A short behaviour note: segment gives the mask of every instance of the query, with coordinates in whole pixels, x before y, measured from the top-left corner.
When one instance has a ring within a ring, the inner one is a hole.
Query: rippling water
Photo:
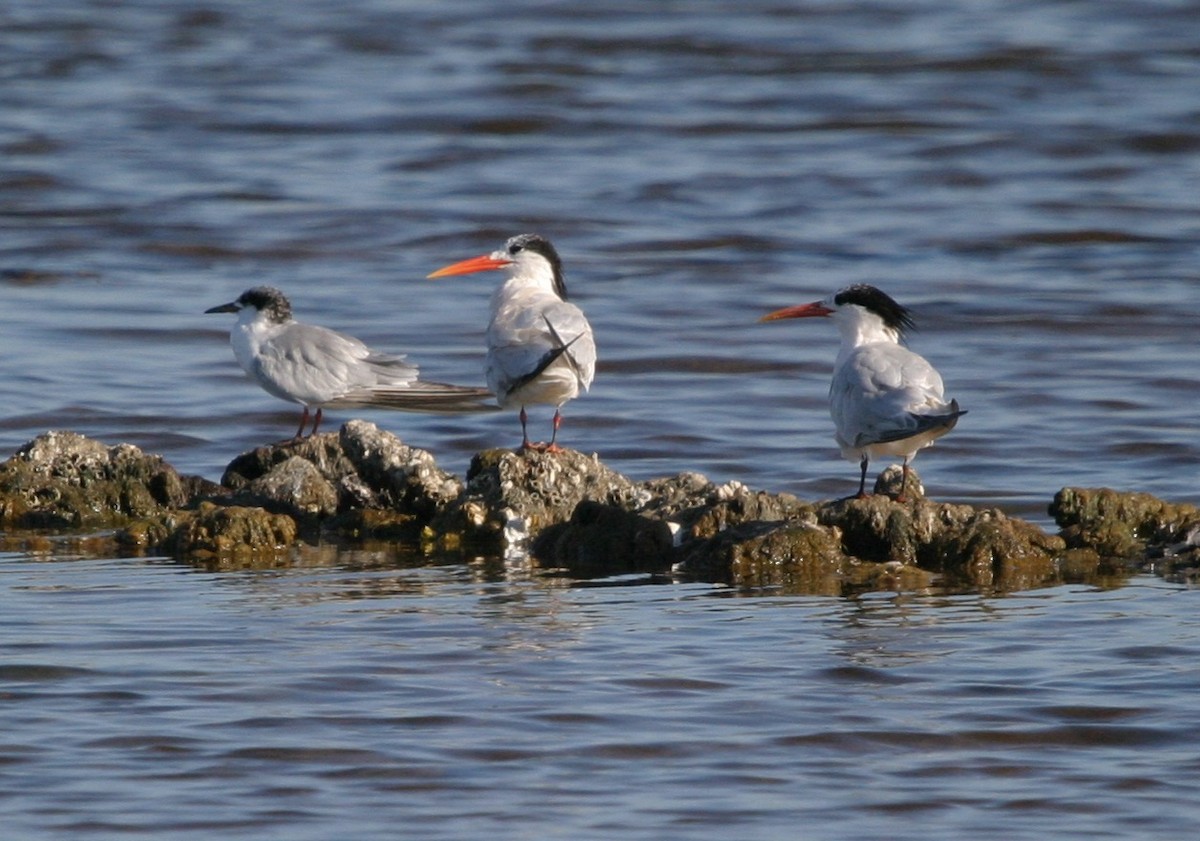
[[[1116,591],[1067,587],[1005,598],[903,596],[856,599],[742,598],[703,585],[569,588],[543,580],[497,580],[462,566],[413,568],[363,555],[336,568],[302,567],[275,573],[205,574],[164,563],[0,558],[6,654],[0,672],[7,733],[0,748],[0,802],[8,836],[358,838],[837,838],[842,839],[1187,838],[1197,817],[1192,781],[1200,770],[1200,741],[1193,723],[1200,630],[1195,593],[1143,577]]]
[[[837,337],[827,323],[755,324],[759,314],[859,281],[877,283],[916,311],[915,349],[933,359],[969,416],[917,462],[930,494],[1046,521],[1045,504],[1063,484],[1109,485],[1197,503],[1197,261],[1200,238],[1200,7],[1194,2],[885,1],[632,3],[147,0],[8,0],[0,11],[0,455],[52,427],[135,444],[212,479],[236,453],[291,432],[296,413],[243,380],[227,344],[228,320],[201,313],[260,282],[282,287],[301,316],[411,355],[431,378],[478,384],[490,277],[423,281],[428,271],[530,229],[549,235],[565,257],[570,288],[595,325],[601,360],[593,393],[569,405],[563,440],[640,479],[688,470],[813,499],[848,492],[856,475],[835,450],[824,397]],[[458,567],[409,568],[406,559],[332,555],[294,573],[211,576],[160,563],[73,560],[61,552],[3,560],[1,695],[10,706],[0,807],[26,831],[325,837],[351,813],[360,837],[383,836],[401,816],[425,837],[699,837],[718,824],[745,838],[794,837],[798,824],[841,838],[1185,837],[1193,826],[1182,785],[1197,769],[1189,714],[1196,639],[1189,594],[1149,580],[1112,592],[1053,590],[1007,599],[729,600],[702,586],[576,589]],[[369,416],[461,473],[475,450],[517,442],[515,417],[431,418],[380,413]]]

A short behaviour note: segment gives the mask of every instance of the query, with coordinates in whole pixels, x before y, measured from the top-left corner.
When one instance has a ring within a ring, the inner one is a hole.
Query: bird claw
[[[535,442],[524,441],[520,447],[520,451],[529,451],[545,453],[559,453],[564,451],[564,448],[553,442]]]

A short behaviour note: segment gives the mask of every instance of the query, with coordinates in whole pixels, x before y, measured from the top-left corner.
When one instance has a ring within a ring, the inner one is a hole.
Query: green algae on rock
[[[210,502],[202,502],[197,509],[180,515],[178,524],[162,544],[164,550],[200,559],[218,559],[245,562],[276,556],[293,545],[297,537],[296,522],[289,516],[270,513],[260,508],[250,508],[239,506],[220,506]]]
[[[1143,565],[1154,562],[1161,574],[1172,574],[1179,570],[1191,569],[1190,576],[1194,576],[1194,568],[1200,564],[1200,509],[1193,505],[1166,502],[1149,494],[1137,492],[1120,492],[1106,488],[1096,489],[1065,487],[1057,493],[1049,509],[1069,547],[1079,552],[1091,552],[1104,561],[1114,559]]]
[[[196,488],[205,484],[202,479],[185,480],[159,456],[151,456],[130,445],[122,444],[110,447],[71,431],[49,431],[28,442],[0,466],[0,524],[21,528],[104,528],[122,525],[131,519],[158,516],[170,509],[182,506]]]

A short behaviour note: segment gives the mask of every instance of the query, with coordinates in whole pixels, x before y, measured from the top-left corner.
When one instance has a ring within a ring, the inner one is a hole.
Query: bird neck
[[[256,350],[262,343],[267,341],[278,332],[289,324],[293,323],[293,319],[287,318],[281,321],[265,312],[248,312],[243,309],[233,331],[235,345],[240,341],[247,348]]]
[[[562,299],[555,288],[554,275],[549,272],[530,272],[526,271],[510,275],[493,294],[492,305],[494,309],[514,299],[533,299],[545,296],[550,296],[556,299]]]
[[[849,317],[836,319],[842,342],[842,352],[845,353],[859,346],[878,343],[886,343],[899,344],[901,339],[900,332],[894,328],[886,325],[881,317],[869,312],[859,312]]]

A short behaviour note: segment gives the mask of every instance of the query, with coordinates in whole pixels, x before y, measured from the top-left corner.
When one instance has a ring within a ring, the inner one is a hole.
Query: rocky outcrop
[[[466,488],[452,504],[444,506],[429,526],[435,534],[459,536],[464,543],[478,550],[497,552],[526,549],[531,538],[546,529],[569,521],[579,504],[585,500],[611,506],[624,512],[635,508],[640,492],[636,484],[605,466],[596,457],[569,450],[552,453],[529,451],[488,450],[475,455],[468,470]]]
[[[1062,530],[1057,536],[998,510],[928,501],[914,473],[904,502],[897,502],[898,470],[883,471],[872,497],[816,502],[750,489],[737,481],[717,485],[693,472],[638,483],[610,469],[593,454],[495,451],[477,453],[463,482],[439,467],[433,456],[368,423],[354,420],[337,432],[253,450],[231,461],[219,485],[179,474],[162,460],[128,445],[107,446],[70,432],[46,432],[0,465],[0,523],[13,541],[41,539],[15,536],[17,529],[57,530],[87,541],[103,541],[107,551],[168,553],[215,566],[289,564],[299,543],[320,538],[402,540],[435,552],[520,557],[545,570],[563,570],[577,578],[639,572],[720,582],[747,588],[773,587],[808,593],[843,593],[871,589],[944,588],[1014,590],[1093,573],[1106,565],[1170,558],[1177,569],[1200,562],[1200,511],[1143,495],[1064,487],[1050,507]]]
[[[1152,562],[1158,573],[1173,577],[1195,577],[1200,561],[1200,510],[1193,505],[1170,503],[1145,493],[1121,492],[1106,488],[1095,489],[1067,487],[1057,493],[1049,509],[1076,562],[1085,563],[1090,556],[1092,563],[1118,561],[1129,567]]]
[[[199,478],[184,479],[160,457],[144,455],[138,448],[125,444],[110,447],[73,432],[50,431],[23,446],[0,466],[0,525],[9,528],[46,529],[104,529],[122,525],[133,519],[157,516],[185,504],[192,494],[213,487]]]

